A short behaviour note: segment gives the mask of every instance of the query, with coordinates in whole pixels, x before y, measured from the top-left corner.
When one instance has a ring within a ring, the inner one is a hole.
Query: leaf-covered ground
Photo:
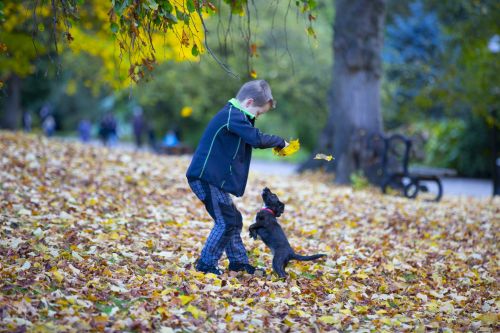
[[[192,269],[212,223],[207,213],[188,188],[184,175],[189,159],[128,152],[59,142],[33,136],[0,132],[0,323],[2,331],[157,331],[161,332],[220,331],[373,331],[499,331],[498,244],[500,213],[500,200],[445,199],[439,204],[381,195],[374,191],[357,191],[332,185],[327,178],[319,175],[295,176],[286,179],[252,174],[244,199],[234,199],[246,220],[242,236],[252,263],[267,268],[267,277],[253,277],[245,274],[203,275]],[[272,256],[262,243],[248,238],[248,227],[262,203],[259,194],[263,186],[269,186],[288,205],[280,221],[293,247],[301,254],[328,253],[328,259],[313,263],[292,262],[287,269],[291,276],[285,281],[279,281],[270,271]],[[228,263],[224,258],[220,266],[226,268]]]

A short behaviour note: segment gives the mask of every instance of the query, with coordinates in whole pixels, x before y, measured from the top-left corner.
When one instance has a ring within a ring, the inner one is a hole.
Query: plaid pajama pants
[[[229,194],[204,181],[199,180],[189,181],[190,187],[197,197],[204,203],[205,207],[215,223],[213,228],[210,233],[202,250],[200,260],[206,264],[216,266],[224,251],[226,252],[228,258],[231,263],[248,263],[248,257],[240,235],[242,228],[242,215],[237,209],[229,195]]]

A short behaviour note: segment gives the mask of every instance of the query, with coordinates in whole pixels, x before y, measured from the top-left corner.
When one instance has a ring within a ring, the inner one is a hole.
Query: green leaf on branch
[[[187,0],[186,3],[187,8],[190,13],[192,13],[196,10],[195,5],[193,0]]]
[[[193,56],[198,56],[199,54],[199,50],[197,45],[195,43],[192,48],[191,52]]]
[[[122,1],[116,1],[114,5],[113,9],[116,15],[120,17],[123,15],[123,12],[125,9],[129,4],[129,0],[124,0]]]
[[[115,34],[119,31],[119,27],[117,23],[113,22],[112,22],[110,27],[112,32]]]
[[[157,10],[159,6],[158,3],[157,4],[155,0],[148,0],[148,7],[153,10]]]

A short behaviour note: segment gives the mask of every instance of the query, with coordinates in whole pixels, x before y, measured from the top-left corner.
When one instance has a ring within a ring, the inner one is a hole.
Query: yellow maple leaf
[[[192,296],[185,295],[181,295],[183,296],[179,296],[180,301],[181,299],[181,304],[184,305],[185,305],[195,299],[195,296],[191,295]]]
[[[166,307],[161,307],[163,306],[159,307],[155,310],[160,314],[167,315],[168,313],[168,311]]]
[[[294,323],[293,320],[292,320],[288,317],[286,317],[283,322],[286,325],[290,327],[292,327]]]
[[[386,317],[384,317],[379,320],[379,321],[384,324],[387,325],[392,325],[391,319]]]
[[[339,319],[338,319],[333,316],[322,316],[318,319],[322,322],[326,324],[336,324],[340,322]]]
[[[489,312],[491,313],[486,313],[482,314],[478,317],[482,322],[488,325],[494,324],[498,323],[500,315],[493,313]]]
[[[206,279],[207,278],[211,278],[212,279],[217,278],[217,275],[216,275],[212,273],[209,273],[205,274]]]
[[[201,315],[201,317],[205,317],[205,313],[204,312],[200,310],[196,307],[190,304],[186,309],[186,311],[192,314],[195,319],[198,319]]]
[[[280,149],[277,147],[273,148],[273,154],[277,156],[288,156],[292,155],[297,152],[300,148],[300,144],[299,139],[295,139],[297,140],[292,140],[290,141],[288,146],[282,149]]]
[[[364,279],[368,278],[368,275],[364,272],[359,272],[361,273],[357,273],[357,274],[353,276],[360,278],[360,279]]]
[[[64,280],[64,276],[57,270],[56,270],[52,272],[52,274],[54,277],[58,282],[62,282]]]
[[[110,238],[114,240],[116,240],[120,239],[120,237],[118,233],[117,232],[113,232],[110,234]]]
[[[426,304],[426,306],[428,311],[433,312],[433,313],[438,311],[439,307],[439,305],[436,301],[432,301]]]
[[[350,315],[352,314],[350,309],[342,309],[338,311],[341,312],[341,313],[346,315]]]
[[[95,198],[90,198],[87,203],[88,205],[93,206],[97,204],[98,202],[99,201]]]
[[[176,291],[176,290],[172,288],[166,287],[161,293],[162,296],[164,296],[173,292]]]
[[[368,306],[355,306],[354,311],[355,309],[355,312],[363,314],[368,312]]]

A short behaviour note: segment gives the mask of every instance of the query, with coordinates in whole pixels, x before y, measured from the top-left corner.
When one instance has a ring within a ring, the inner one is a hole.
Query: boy
[[[228,270],[237,271],[245,271],[251,274],[255,273],[255,267],[249,264],[247,254],[240,235],[242,228],[242,216],[233,203],[229,195],[242,196],[246,186],[251,157],[252,148],[268,148],[277,147],[281,149],[289,144],[283,139],[277,136],[264,134],[254,127],[255,119],[275,107],[269,84],[263,80],[254,80],[246,83],[241,87],[236,97],[230,100],[213,118],[209,123],[198,145],[186,174],[190,187],[199,199],[203,202],[215,225],[207,239],[196,266],[197,270],[206,273],[223,274],[217,266],[219,260],[225,250],[230,262]]]

